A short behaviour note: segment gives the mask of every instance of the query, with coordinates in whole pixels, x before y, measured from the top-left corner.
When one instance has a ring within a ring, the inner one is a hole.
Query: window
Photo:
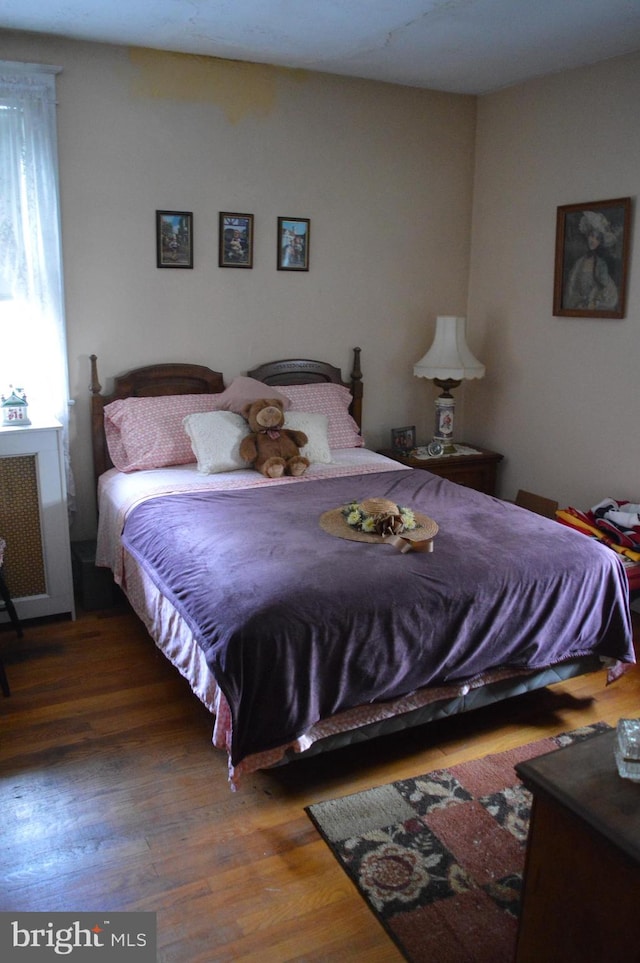
[[[55,75],[60,68],[0,61],[0,345],[0,391],[6,393],[10,385],[25,390],[31,421],[56,418],[63,423],[67,439],[68,415],[68,380],[59,207]]]

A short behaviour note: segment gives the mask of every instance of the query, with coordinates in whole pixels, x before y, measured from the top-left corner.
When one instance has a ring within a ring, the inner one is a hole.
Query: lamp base
[[[455,407],[455,400],[449,395],[443,394],[435,399],[435,427],[433,440],[440,443],[443,447],[445,454],[449,454],[456,450],[453,446],[453,434]]]

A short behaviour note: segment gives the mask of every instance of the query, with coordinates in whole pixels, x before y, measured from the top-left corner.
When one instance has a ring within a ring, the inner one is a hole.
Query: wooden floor
[[[78,620],[39,620],[28,625],[21,642],[5,624],[0,628],[0,648],[12,689],[11,698],[0,698],[0,817],[2,821],[0,911],[96,911],[155,910],[161,963],[215,963],[233,960],[267,963],[357,961],[384,963],[402,958],[335,861],[304,812],[305,805],[497,751],[598,720],[615,725],[620,716],[640,716],[640,672],[635,668],[608,689],[600,673],[413,731],[250,777],[237,794],[228,789],[225,758],[211,747],[211,719],[175,671],[157,651],[138,621],[124,605],[110,611],[79,614]],[[640,616],[634,615],[636,640],[640,640]]]

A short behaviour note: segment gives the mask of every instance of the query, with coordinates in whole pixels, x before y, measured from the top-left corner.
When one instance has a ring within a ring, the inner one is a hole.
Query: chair
[[[516,495],[515,504],[539,515],[553,519],[555,518],[555,513],[558,508],[558,502],[548,498],[523,490],[519,490]]]
[[[6,610],[9,616],[11,623],[17,634],[18,638],[22,637],[22,629],[21,624],[4,578],[4,552],[6,545],[4,539],[0,538],[0,611]],[[7,697],[11,694],[8,680],[4,666],[0,658],[0,687],[4,696]]]

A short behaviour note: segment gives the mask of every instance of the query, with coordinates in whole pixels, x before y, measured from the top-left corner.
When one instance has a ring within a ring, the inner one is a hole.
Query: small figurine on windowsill
[[[14,388],[9,384],[10,393],[6,398],[4,394],[1,397],[0,406],[2,409],[2,422],[3,426],[26,426],[31,424],[28,415],[28,406],[25,391],[21,388]]]

